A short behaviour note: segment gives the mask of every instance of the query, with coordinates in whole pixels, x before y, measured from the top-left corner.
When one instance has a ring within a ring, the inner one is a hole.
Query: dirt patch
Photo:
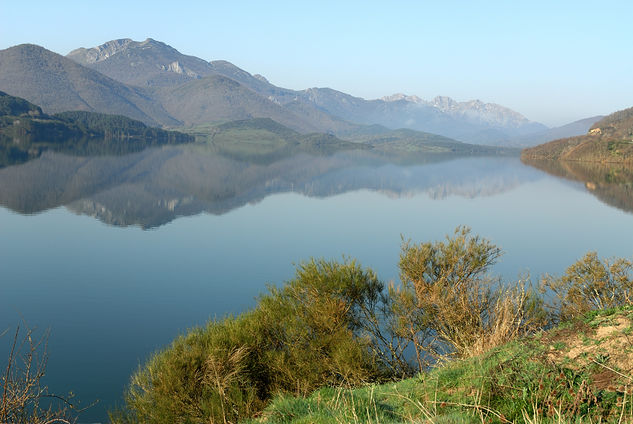
[[[596,336],[600,339],[608,337],[618,333],[620,331],[622,331],[630,325],[630,321],[626,318],[622,316],[614,318],[614,324],[612,325],[599,326],[596,332]]]
[[[574,337],[579,335],[583,335],[592,332],[592,328],[590,326],[579,320],[573,322],[570,326],[563,328],[551,330],[544,334],[543,333],[542,342],[545,344],[555,344],[559,342],[564,343]]]
[[[633,383],[633,320],[623,313],[603,318],[593,323],[594,327],[583,322],[577,322],[571,327],[552,332],[549,337],[542,340],[549,349],[547,353],[548,359],[570,368],[579,370],[584,369],[590,374],[594,387],[598,389],[612,389],[618,386],[618,381],[625,381],[629,384]]]
[[[606,390],[615,391],[619,389],[617,383],[621,376],[614,372],[605,368],[604,371],[593,374],[592,377],[593,386],[600,390],[608,389]]]

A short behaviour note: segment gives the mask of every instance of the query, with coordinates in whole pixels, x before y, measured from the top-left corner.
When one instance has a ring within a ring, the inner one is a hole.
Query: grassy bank
[[[349,259],[342,262],[313,259],[298,265],[295,277],[280,287],[270,287],[252,310],[196,328],[152,356],[133,376],[126,394],[126,408],[111,415],[115,423],[226,423],[249,419],[253,422],[530,422],[574,420],[617,422],[632,417],[630,381],[633,365],[631,354],[633,263],[624,259],[602,260],[593,252],[571,265],[561,277],[543,277],[538,285],[525,281],[502,281],[487,272],[502,254],[501,248],[461,227],[443,241],[416,243],[404,240],[399,261],[400,283],[383,284],[372,271]]]
[[[110,413],[113,424],[142,424],[266,422],[276,423],[491,422],[505,423],[584,422],[633,423],[633,262],[624,259],[602,260],[592,251],[570,266],[561,277],[544,276],[537,286],[525,281],[502,281],[487,272],[503,253],[500,248],[460,226],[442,241],[417,243],[403,241],[399,262],[400,283],[383,284],[374,272],[347,258],[341,262],[315,259],[298,264],[294,278],[279,287],[271,287],[259,297],[255,308],[238,315],[210,321],[206,326],[193,329],[153,355],[135,372],[127,389],[124,408]],[[51,396],[38,385],[47,361],[36,359],[41,345],[28,334],[22,343],[16,333],[6,372],[0,376],[0,422],[72,422],[61,417],[75,408],[64,400],[59,415],[39,410]]]
[[[556,328],[497,347],[480,356],[447,363],[431,371],[403,381],[379,385],[369,385],[356,389],[324,388],[305,398],[286,396],[276,397],[262,414],[249,423],[390,423],[431,422],[436,423],[469,422],[530,423],[553,422],[633,422],[633,306],[592,312],[562,324]]]

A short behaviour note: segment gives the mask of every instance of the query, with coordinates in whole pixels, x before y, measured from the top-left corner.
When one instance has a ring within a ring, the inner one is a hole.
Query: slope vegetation
[[[78,64],[71,60],[36,45],[24,44],[0,51],[0,89],[11,95],[20,97],[41,106],[45,113],[53,113],[73,110],[94,111],[103,113],[120,114],[136,119],[151,125],[178,125],[178,121],[167,114],[161,106],[148,97],[148,93],[141,89],[128,86]]]
[[[282,125],[269,118],[254,118],[243,120],[234,121],[208,128],[203,128],[199,133],[195,128],[192,132],[215,148],[217,152],[230,157],[259,162],[279,159],[300,153],[309,153],[317,155],[330,154],[343,150],[368,150],[370,146],[343,140],[329,134],[317,133],[303,134]]]
[[[541,160],[582,161],[587,162],[620,163],[633,163],[633,107],[612,114],[604,118],[593,125],[586,135],[556,140],[548,143],[524,150],[521,155],[524,161]]]
[[[633,307],[591,313],[546,332],[496,348],[481,356],[451,363],[414,378],[395,383],[369,386],[353,390],[334,388],[322,389],[305,398],[287,396],[277,397],[256,422],[277,423],[329,423],[352,422],[374,423],[451,422],[471,423],[494,422],[498,423],[585,422],[629,422],[633,416],[631,389],[633,374],[633,350],[630,345],[633,326]]]
[[[563,277],[544,276],[537,292],[523,282],[505,282],[491,277],[487,272],[502,254],[500,248],[460,227],[443,241],[416,243],[404,241],[399,258],[400,285],[386,285],[352,259],[341,262],[314,259],[299,264],[294,278],[260,296],[256,307],[235,317],[210,321],[205,327],[194,329],[151,357],[133,376],[126,395],[126,406],[114,423],[233,422],[247,418],[257,422],[297,423],[404,422],[567,422],[620,422],[633,419],[633,345],[630,339],[633,332],[633,262],[624,259],[602,260],[592,251],[567,268]]]
[[[194,141],[194,137],[178,132],[148,127],[143,123],[121,115],[110,115],[84,111],[64,112],[52,115],[43,114],[41,108],[21,98],[12,96],[0,91],[0,167],[21,163],[40,156],[46,149],[74,154],[123,154],[141,150],[150,146],[166,144],[176,144]]]

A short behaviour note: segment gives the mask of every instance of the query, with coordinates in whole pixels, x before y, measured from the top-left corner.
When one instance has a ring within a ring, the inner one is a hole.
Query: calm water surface
[[[463,224],[502,247],[505,253],[495,271],[510,280],[529,271],[534,277],[546,272],[558,274],[590,249],[602,256],[633,256],[633,215],[627,210],[633,202],[630,182],[602,183],[601,174],[560,171],[561,178],[522,164],[517,158],[470,158],[445,161],[406,161],[372,157],[368,154],[342,153],[327,157],[298,156],[251,161],[220,156],[194,146],[150,150],[126,156],[83,158],[50,153],[24,164],[0,168],[0,333],[19,324],[50,330],[47,384],[54,393],[74,392],[83,405],[100,401],[82,415],[82,422],[106,421],[106,410],[118,403],[131,373],[154,351],[168,344],[175,336],[210,319],[242,311],[254,305],[256,296],[266,290],[266,284],[279,284],[292,277],[295,263],[310,257],[340,258],[346,254],[373,268],[385,281],[397,278],[397,262],[402,236],[418,241],[437,240]],[[9,336],[0,337],[0,348],[8,350]]]

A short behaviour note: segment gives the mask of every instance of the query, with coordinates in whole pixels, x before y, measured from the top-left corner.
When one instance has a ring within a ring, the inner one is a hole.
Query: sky
[[[105,2],[32,0],[28,2],[0,0],[0,49],[23,43],[37,44],[63,55],[78,47],[93,47],[113,39],[128,38],[141,41],[149,37],[166,43],[183,53],[209,60],[227,60],[253,74],[262,74],[273,84],[288,88],[328,87],[368,99],[399,93],[430,99],[438,95],[449,96],[459,101],[477,99],[510,107],[530,119],[552,126],[633,106],[633,2],[629,0],[615,1],[510,1],[343,1],[177,1],[111,0]]]

